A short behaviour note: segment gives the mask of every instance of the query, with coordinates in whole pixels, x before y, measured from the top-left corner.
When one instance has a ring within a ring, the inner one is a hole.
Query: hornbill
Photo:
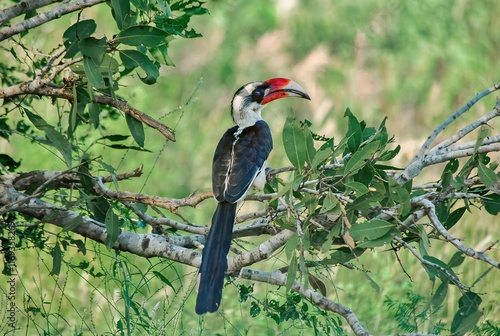
[[[248,83],[236,91],[231,104],[231,115],[236,125],[226,131],[219,142],[214,154],[212,170],[212,183],[214,196],[218,202],[202,254],[202,260],[200,268],[201,273],[195,311],[199,314],[218,311],[221,300],[224,275],[228,267],[227,257],[231,243],[238,201],[242,200],[252,185],[262,190],[265,183],[265,164],[273,145],[270,128],[261,116],[261,112],[268,103],[274,100],[287,97],[298,97],[310,99],[304,89],[295,82],[285,78],[274,78],[269,80]]]

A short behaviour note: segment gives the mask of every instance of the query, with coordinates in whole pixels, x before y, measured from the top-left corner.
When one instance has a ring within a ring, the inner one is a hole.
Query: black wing
[[[245,128],[239,135],[237,126],[230,128],[222,137],[217,147],[214,155],[212,177],[214,196],[219,202],[224,201],[234,203],[240,200],[244,196],[263,167],[272,149],[272,136],[268,125],[262,119],[252,126]]]

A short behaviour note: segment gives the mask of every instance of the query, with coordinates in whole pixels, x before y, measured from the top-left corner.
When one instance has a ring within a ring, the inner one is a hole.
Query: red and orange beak
[[[269,93],[265,96],[261,102],[261,105],[264,105],[274,100],[283,98],[288,97],[298,97],[310,100],[309,96],[301,86],[295,82],[289,79],[285,78],[274,78],[264,81],[270,85],[270,89]]]

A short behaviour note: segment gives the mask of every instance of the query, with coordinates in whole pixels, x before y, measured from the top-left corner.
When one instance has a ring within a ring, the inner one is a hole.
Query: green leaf
[[[491,193],[485,196],[485,198],[488,198],[482,200],[486,211],[490,214],[496,216],[499,212],[500,214],[500,195]]]
[[[106,227],[106,231],[105,246],[110,250],[112,249],[120,233],[120,229],[119,220],[118,216],[114,213],[112,207],[109,207],[107,212],[106,215],[105,221]]]
[[[373,205],[377,205],[379,201],[381,201],[386,196],[382,193],[378,192],[373,192],[369,192],[364,194],[359,197],[358,197],[350,204],[346,207],[350,210],[353,210],[368,211]]]
[[[297,234],[293,234],[288,240],[285,245],[285,254],[287,257],[287,259],[290,259],[295,255],[295,251],[300,242],[299,238],[298,238]]]
[[[56,242],[56,244],[54,248],[50,253],[52,258],[53,263],[52,264],[52,268],[49,274],[50,275],[59,275],[61,269],[62,257],[62,253],[59,242]]]
[[[401,147],[402,146],[398,145],[397,146],[395,149],[386,151],[381,154],[379,158],[379,161],[387,161],[391,160],[395,157],[396,157],[399,152],[400,152]]]
[[[451,332],[453,336],[460,336],[465,335],[475,327],[479,321],[482,315],[481,311],[474,311],[464,317],[459,315],[464,313],[459,309],[456,314],[452,323]]]
[[[314,158],[311,163],[311,167],[313,168],[317,168],[319,166],[326,164],[326,162],[332,155],[333,154],[333,150],[329,147],[325,147],[320,149],[315,153]]]
[[[451,326],[451,334],[460,336],[465,335],[468,331],[472,330],[479,320],[482,314],[478,309],[480,304],[482,300],[476,293],[470,292],[466,292],[459,300],[459,308],[456,313],[453,319]]]
[[[73,139],[73,133],[76,128],[78,123],[78,120],[77,116],[78,116],[79,99],[76,86],[73,86],[73,91],[74,99],[72,105],[72,107],[69,113],[68,124],[67,135],[69,140]]]
[[[40,130],[44,130],[48,128],[49,128],[53,127],[47,123],[46,122],[42,117],[33,113],[28,109],[27,108],[23,108],[24,113],[26,114],[28,118],[36,128]]]
[[[431,305],[435,307],[436,307],[440,306],[446,297],[448,290],[448,282],[442,282],[438,287],[433,295],[431,299]]]
[[[98,140],[102,140],[106,139],[113,142],[118,142],[123,141],[129,138],[130,137],[129,135],[113,134],[114,135],[110,135],[104,136],[98,139]]]
[[[483,125],[479,128],[478,135],[474,149],[473,155],[475,156],[477,153],[478,148],[481,146],[485,138],[489,135],[490,131],[490,127],[485,125]]]
[[[368,281],[371,286],[376,292],[376,293],[380,294],[380,287],[368,273],[368,272],[365,271],[363,272]]]
[[[478,161],[478,174],[481,180],[488,189],[490,187],[499,181],[499,177],[496,175],[494,171],[482,163]]]
[[[379,148],[379,142],[372,142],[361,148],[357,150],[347,162],[344,167],[344,176],[353,175],[366,165],[367,162]]]
[[[21,161],[18,162],[13,159],[13,158],[6,154],[0,154],[0,165],[7,168],[9,171],[13,171],[19,167],[21,163]]]
[[[66,53],[64,58],[73,58],[80,50],[78,41],[79,41],[92,35],[95,31],[97,26],[94,20],[91,19],[79,21],[74,24],[68,28],[66,30],[63,34],[63,43],[66,49]]]
[[[61,153],[68,168],[71,168],[72,164],[72,148],[71,144],[65,136],[51,127],[46,129],[45,128],[45,133],[51,144]]]
[[[448,268],[451,268],[456,267],[462,264],[465,259],[465,255],[461,252],[456,252],[452,257],[448,263]]]
[[[467,307],[471,309],[472,310],[477,310],[482,302],[482,300],[480,296],[476,293],[472,292],[468,291],[470,292],[465,292],[459,300],[458,303],[459,307]]]
[[[299,124],[295,118],[288,117],[285,123],[282,135],[285,152],[292,165],[297,168],[300,173],[303,169],[307,158],[307,152],[306,141],[303,130],[301,129]]]
[[[94,59],[84,55],[83,60],[85,74],[89,81],[92,85],[93,86],[99,89],[103,89],[106,88],[106,85],[103,77],[99,69],[99,64],[95,62],[95,60]]]
[[[157,62],[169,66],[175,66],[174,62],[173,61],[168,54],[168,44],[163,44],[156,47],[148,49],[148,50]]]
[[[400,215],[405,216],[410,212],[411,208],[411,201],[410,196],[407,190],[403,187],[399,185],[395,185],[390,188],[391,192],[391,196],[395,203],[399,204],[400,206]]]
[[[114,167],[104,162],[103,160],[99,159],[96,161],[99,162],[104,169],[110,174],[112,178],[116,189],[118,190],[119,188],[118,181],[116,178],[116,171]]]
[[[344,113],[344,117],[348,117],[348,129],[346,134],[347,142],[348,147],[351,153],[355,153],[359,147],[362,141],[362,131],[360,123],[356,117],[352,113],[348,107]]]
[[[144,54],[138,51],[132,50],[120,50],[120,57],[125,67],[131,69],[138,67],[141,67],[145,72],[147,76],[139,78],[146,84],[154,84],[159,75],[159,70],[157,66]]]
[[[255,302],[253,301],[252,300],[250,310],[249,312],[251,317],[256,317],[260,314],[261,310],[260,306]]]
[[[106,38],[97,39],[93,37],[87,37],[79,41],[79,48],[84,56],[92,58],[96,63],[96,64],[100,64],[103,60],[105,53],[107,49],[107,45]]]
[[[100,108],[98,103],[95,103],[93,102],[88,104],[89,113],[89,117],[92,124],[96,130],[99,126],[100,122],[99,115],[100,117]]]
[[[144,147],[145,135],[144,131],[144,127],[142,123],[128,114],[125,114],[125,118],[127,123],[127,125],[135,141],[140,147]]]
[[[166,38],[170,35],[167,32],[155,27],[144,25],[137,25],[128,28],[122,31],[115,37],[115,41],[126,45],[135,46],[139,46],[156,47],[167,42]]]
[[[322,207],[320,211],[320,215],[321,214],[329,212],[334,209],[339,205],[339,201],[338,200],[335,196],[334,197],[330,191],[325,197],[323,201]]]
[[[348,190],[351,190],[355,192],[356,197],[359,197],[369,192],[370,191],[363,183],[352,181],[354,182],[349,182],[345,185]]]
[[[466,207],[462,207],[455,210],[451,213],[443,224],[444,227],[448,230],[452,228],[461,218],[465,212],[467,208]]]
[[[323,237],[321,238],[324,238],[324,242],[321,247],[321,252],[323,253],[327,253],[330,249],[332,245],[332,238],[341,236],[342,225],[341,224],[337,224],[330,228],[328,233],[325,239],[324,237],[324,233],[323,232],[319,233],[317,233]]]
[[[394,236],[400,236],[400,232],[396,229],[398,228],[392,227],[387,233],[380,237],[372,240],[366,240],[362,242],[357,244],[358,249],[359,248],[373,248],[383,246],[390,243],[394,238]]]
[[[110,56],[106,54],[105,54],[103,59],[98,68],[101,74],[106,78],[110,78],[112,74],[117,73],[119,69],[119,64],[117,60]]]
[[[353,224],[349,231],[350,235],[354,240],[359,241],[365,239],[370,240],[374,240],[383,236],[391,230],[394,226],[394,225],[386,221],[378,219],[374,219],[358,224]]]
[[[347,247],[343,247],[336,249],[336,251],[331,254],[330,257],[323,260],[322,263],[326,265],[334,265],[347,262],[353,259],[357,256],[358,257],[362,255],[365,251],[366,249],[359,248],[355,248],[354,251]]]
[[[164,283],[171,288],[176,292],[176,291],[172,283],[163,275],[160,272],[156,271],[152,271],[153,274]]]
[[[287,275],[286,290],[288,292],[290,291],[295,281],[298,267],[297,259],[296,255],[293,255],[288,267]]]
[[[429,275],[431,281],[434,281],[436,275],[443,282],[447,282],[448,280],[448,276],[440,270],[432,266],[423,265]],[[424,259],[430,262],[440,266],[445,269],[447,269],[451,274],[455,273],[442,261],[441,260],[431,256],[427,255],[422,257],[424,258]]]
[[[116,149],[133,150],[145,152],[151,152],[150,150],[143,148],[135,146],[129,146],[120,144],[116,144],[106,145],[106,144],[104,145],[110,148]]]
[[[129,0],[109,0],[112,8],[112,13],[116,23],[119,29],[122,30],[132,24],[136,20],[131,16],[130,9],[130,4]]]
[[[43,118],[35,114],[28,109],[24,108],[24,112],[28,118],[33,124],[38,129],[44,131],[52,146],[53,146],[61,153],[68,168],[71,168],[71,153],[72,147],[68,140],[60,133],[54,129],[51,125],[47,124]]]
[[[306,153],[306,161],[311,168],[311,166],[316,154],[316,150],[314,146],[314,143],[312,133],[308,127],[304,125],[302,129],[302,130],[304,134]]]

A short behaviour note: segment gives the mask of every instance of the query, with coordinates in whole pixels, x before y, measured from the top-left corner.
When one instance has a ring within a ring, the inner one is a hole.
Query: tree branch
[[[121,201],[134,202],[141,203],[166,209],[171,212],[175,212],[180,207],[188,206],[195,207],[204,200],[213,197],[213,192],[203,192],[197,195],[193,194],[185,198],[181,199],[168,198],[137,193],[128,192],[112,191],[104,185],[102,179],[96,177],[94,186],[94,190],[98,193],[110,199]]]
[[[144,113],[127,104],[125,101],[104,95],[96,95],[94,98],[95,102],[103,105],[107,105],[116,108],[158,131],[169,140],[175,141],[175,137],[174,130]],[[24,94],[39,95],[48,96],[65,99],[70,101],[74,101],[74,96],[73,91],[62,87],[56,87],[45,85],[47,83],[42,83],[42,85],[34,81],[32,82],[23,83],[3,89],[0,89],[0,97],[11,97]]]
[[[64,0],[31,0],[29,1],[22,1],[12,6],[0,11],[0,26],[5,24],[9,20],[18,16],[56,2],[61,2]]]
[[[333,301],[327,298],[314,290],[310,288],[306,288],[298,281],[294,281],[291,289],[301,294],[305,298],[310,301],[315,305],[325,310],[333,312],[342,316],[347,321],[356,336],[368,336],[370,335],[363,327],[353,311],[349,308]],[[249,269],[242,269],[240,273],[241,278],[254,281],[264,282],[272,285],[281,286],[286,286],[287,282],[287,276],[279,271],[271,272],[257,271]]]
[[[106,225],[86,216],[82,216],[77,212],[63,208],[18,192],[12,186],[5,183],[0,183],[0,205],[11,207],[10,210],[19,212],[30,217],[38,219],[46,223],[50,223],[62,228],[67,228],[77,217],[81,216],[83,221],[79,226],[72,230],[74,232],[98,242],[104,244],[106,237]],[[195,267],[199,267],[201,260],[201,254],[190,249],[181,246],[186,244],[185,237],[169,237],[152,234],[139,234],[121,230],[116,242],[113,247],[115,249],[132,253],[146,258],[155,257],[162,257]]]
[[[41,25],[49,21],[60,18],[62,16],[107,1],[105,0],[81,0],[74,2],[65,2],[59,5],[54,8],[30,18],[13,25],[0,29],[0,42],[12,36]],[[6,14],[7,17],[13,14]],[[32,6],[38,6],[36,4]]]
[[[253,249],[249,251],[235,256],[229,259],[228,264],[228,271],[233,273],[240,270],[244,267],[254,264],[260,261],[268,259],[275,251],[285,245],[288,240],[293,236],[294,232],[290,230],[283,230],[270,238],[258,246]]]
[[[448,232],[441,223],[437,216],[435,211],[435,207],[433,203],[427,199],[421,198],[416,204],[423,206],[426,211],[426,216],[430,219],[431,223],[434,227],[444,238],[455,246],[458,250],[462,252],[466,255],[475,259],[480,260],[496,268],[500,268],[500,263],[484,255],[484,253],[475,251],[475,250],[463,244],[460,240],[456,238]]]
[[[431,145],[439,134],[448,126],[466,112],[478,101],[496,90],[500,89],[500,84],[495,84],[495,85],[484,91],[478,94],[465,105],[455,112],[434,130],[424,143],[418,152],[401,173],[397,174],[395,178],[398,183],[402,184],[410,180],[419,175],[421,171],[424,167],[425,155],[429,150]],[[454,136],[436,146],[433,150],[440,151],[456,142],[468,133],[486,122],[492,118],[498,116],[500,103],[499,101],[492,112],[491,110],[487,116],[484,116],[474,123],[463,129]],[[491,118],[487,119],[489,115]]]

